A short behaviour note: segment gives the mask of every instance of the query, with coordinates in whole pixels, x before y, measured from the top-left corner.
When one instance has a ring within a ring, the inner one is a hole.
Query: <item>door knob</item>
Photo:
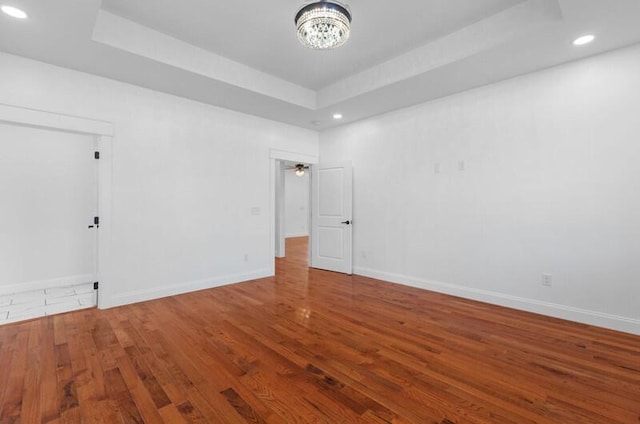
[[[349,220],[341,222],[342,224],[346,224],[347,225],[351,224],[351,222],[352,221]]]

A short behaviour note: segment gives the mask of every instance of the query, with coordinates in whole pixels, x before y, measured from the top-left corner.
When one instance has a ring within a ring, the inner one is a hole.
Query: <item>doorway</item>
[[[276,175],[275,242],[275,258],[283,258],[287,256],[287,246],[289,239],[298,238],[304,238],[306,243],[310,235],[310,225],[311,221],[310,212],[310,195],[311,191],[310,164],[298,161],[276,160]]]
[[[310,201],[311,183],[309,165],[301,163],[285,162],[285,168],[284,177],[285,181],[284,188],[284,217],[285,247],[286,257],[304,267],[309,267],[309,261],[310,257],[308,248],[310,235],[310,224],[311,220],[310,211]]]
[[[353,228],[352,205],[353,169],[350,161],[322,164],[318,164],[317,159],[306,160],[298,155],[286,152],[272,151],[271,156],[271,245],[274,259],[272,271],[275,275],[275,259],[285,257],[286,253],[285,238],[285,172],[288,162],[299,164],[310,164],[308,171],[310,179],[310,217],[308,223],[309,236],[308,238],[309,266],[316,268],[348,274],[352,274],[352,246]]]
[[[274,259],[271,272],[275,275],[276,267],[276,258],[283,258],[286,254],[286,247],[285,200],[285,173],[287,169],[298,164],[303,164],[305,173],[310,180],[309,168],[318,162],[317,157],[307,155],[293,152],[272,149],[270,153],[271,171],[270,179],[271,199],[271,232],[270,230],[271,240],[270,242],[272,255]],[[308,233],[310,230],[310,217],[306,222]],[[307,210],[309,210],[309,206],[307,202]]]
[[[108,280],[110,228],[111,160],[113,125],[108,122],[0,104],[0,190],[2,194],[0,205],[1,220],[5,223],[0,230],[0,324],[89,307],[106,305],[102,289],[110,287],[101,280]],[[99,281],[101,297],[96,295]]]
[[[6,320],[15,321],[97,305],[97,292],[93,286],[97,279],[98,171],[94,136],[0,123],[0,217],[3,224],[0,237],[0,290],[5,300],[11,303],[5,307]]]

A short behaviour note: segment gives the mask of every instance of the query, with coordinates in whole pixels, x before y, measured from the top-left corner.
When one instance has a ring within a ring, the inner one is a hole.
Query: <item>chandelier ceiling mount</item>
[[[336,48],[341,46],[348,40],[350,33],[350,26],[352,19],[351,13],[348,6],[337,1],[329,0],[322,0],[303,5],[298,11],[295,16],[295,22],[297,30],[297,35],[300,42],[307,47],[320,50]]]

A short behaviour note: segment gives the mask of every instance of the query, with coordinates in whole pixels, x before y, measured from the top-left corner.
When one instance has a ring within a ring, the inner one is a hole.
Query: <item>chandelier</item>
[[[297,29],[297,35],[300,42],[307,47],[314,49],[329,49],[338,47],[344,44],[349,37],[350,31],[351,15],[348,6],[335,1],[322,0],[305,5],[299,9],[295,17],[295,22]]]

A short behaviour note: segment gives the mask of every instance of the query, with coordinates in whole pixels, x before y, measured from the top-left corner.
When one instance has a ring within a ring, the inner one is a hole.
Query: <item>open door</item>
[[[320,164],[312,166],[312,231],[310,248],[311,252],[311,267],[348,274],[352,274],[352,166],[350,161],[330,164]]]

